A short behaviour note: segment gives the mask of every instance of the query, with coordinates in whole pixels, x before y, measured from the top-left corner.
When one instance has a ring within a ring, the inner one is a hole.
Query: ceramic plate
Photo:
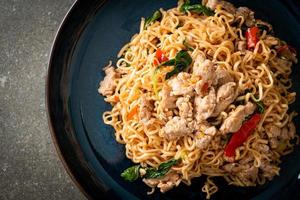
[[[164,194],[157,192],[150,196],[145,194],[150,189],[140,181],[132,183],[125,182],[120,176],[121,171],[133,164],[124,156],[124,146],[115,142],[113,129],[102,122],[102,113],[111,108],[97,92],[99,81],[103,79],[104,75],[102,68],[111,60],[115,61],[119,49],[130,40],[131,36],[138,31],[141,17],[148,17],[156,10],[160,8],[168,9],[176,6],[178,1],[172,0],[129,0],[89,1],[77,1],[68,13],[61,26],[54,43],[50,60],[47,84],[47,101],[49,121],[54,143],[67,170],[76,183],[87,196],[92,199],[190,199],[205,199],[205,194],[201,192],[201,186],[205,178],[195,178],[190,186],[182,185]],[[223,180],[217,178],[217,183],[220,191],[214,195],[212,199],[267,199],[300,197],[296,189],[300,165],[300,150],[298,146],[293,153],[288,156],[284,157],[280,176],[276,177],[269,183],[261,187],[241,188],[227,185]],[[276,35],[290,43],[300,52],[300,3],[296,0],[271,0],[267,1],[253,0],[249,1],[243,0],[233,1],[236,6],[246,6],[254,10],[257,16],[273,24]],[[300,74],[298,65],[293,68],[293,88],[298,94],[297,100],[292,109],[300,112]],[[298,117],[296,123],[300,131],[300,122]]]

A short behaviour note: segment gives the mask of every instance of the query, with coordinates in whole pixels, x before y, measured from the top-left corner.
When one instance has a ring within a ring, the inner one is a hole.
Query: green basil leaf
[[[146,29],[151,23],[161,19],[162,15],[162,13],[158,10],[159,11],[155,11],[151,17],[146,18],[144,26],[144,29]]]
[[[192,59],[188,52],[184,50],[182,50],[177,53],[175,58],[176,62],[176,63],[181,62],[186,64],[189,65],[192,63]]]
[[[207,7],[201,4],[198,4],[190,5],[190,2],[187,2],[183,4],[180,9],[181,12],[185,12],[186,13],[188,11],[200,14],[202,14],[202,13],[207,16],[211,16],[215,14],[214,11]]]
[[[175,59],[171,59],[169,60],[164,62],[159,65],[158,68],[162,66],[168,66],[175,65],[175,61],[177,61]]]
[[[190,5],[190,0],[186,0],[182,6],[181,6],[179,10],[181,11],[179,12],[186,12],[185,9],[186,6]]]
[[[180,50],[182,51],[178,52],[175,58],[175,60],[174,69],[166,74],[166,79],[168,79],[172,77],[172,76],[177,74],[183,71],[192,63],[192,59],[188,52],[184,50]]]
[[[259,102],[256,102],[257,106],[257,110],[260,114],[264,113],[265,109],[264,107],[265,107],[263,103],[261,101],[257,101]]]
[[[184,70],[186,67],[186,65],[181,63],[177,63],[172,71],[168,72],[166,75],[166,79],[168,79]]]
[[[167,174],[171,167],[175,165],[180,160],[178,159],[172,159],[172,160],[162,163],[159,165],[158,169],[152,168],[153,167],[149,168],[146,169],[146,173],[144,177],[147,179],[152,178],[158,178],[163,176]]]
[[[121,177],[125,179],[127,181],[133,182],[134,181],[138,179],[140,175],[139,173],[140,165],[135,165],[133,166],[128,168],[121,173]]]

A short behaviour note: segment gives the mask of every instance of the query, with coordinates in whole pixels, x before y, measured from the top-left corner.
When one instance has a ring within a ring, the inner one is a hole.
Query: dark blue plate
[[[104,76],[102,69],[110,59],[114,61],[119,50],[138,30],[141,17],[148,16],[161,7],[166,9],[176,7],[177,1],[173,0],[166,1],[156,0],[133,1],[127,0],[93,1],[79,1],[75,3],[62,24],[53,46],[49,67],[47,87],[47,100],[49,123],[55,145],[68,172],[85,194],[90,198],[97,199],[101,198],[108,199],[204,199],[205,195],[200,191],[204,178],[194,178],[192,185],[188,187],[183,184],[169,192],[165,194],[156,193],[150,196],[145,195],[149,189],[140,181],[129,183],[122,180],[120,176],[121,171],[132,164],[124,155],[124,147],[114,141],[113,129],[102,122],[102,113],[110,107],[97,92],[99,82]],[[293,153],[283,159],[281,174],[272,181],[264,186],[245,188],[229,186],[221,179],[216,180],[220,191],[212,198],[231,199],[264,199],[300,197],[299,193],[296,188],[300,165],[300,150],[298,146]],[[242,5],[250,7],[255,11],[257,16],[273,24],[276,34],[293,46],[300,52],[300,3],[296,0],[289,0],[285,1],[275,0],[264,1],[256,0],[249,1],[243,0],[238,0],[233,2],[238,6]],[[294,66],[293,77],[294,90],[300,94],[299,66]],[[296,101],[292,108],[300,113],[300,101]],[[300,131],[299,119],[296,119]]]

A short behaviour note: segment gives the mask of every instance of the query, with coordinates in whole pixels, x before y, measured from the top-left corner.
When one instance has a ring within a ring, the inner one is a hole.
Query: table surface
[[[64,16],[75,0],[0,0],[0,7],[0,117],[0,199],[53,199],[57,200],[62,199],[85,199],[66,173],[57,155],[49,133],[45,109],[45,79],[47,72],[47,65],[50,49],[57,30]]]

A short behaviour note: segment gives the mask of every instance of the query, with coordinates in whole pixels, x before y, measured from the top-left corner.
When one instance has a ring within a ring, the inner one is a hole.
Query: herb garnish
[[[144,26],[144,30],[145,29],[152,23],[156,21],[161,19],[162,17],[162,13],[158,10],[159,11],[155,11],[151,17],[146,18]]]
[[[152,178],[158,178],[163,176],[167,174],[171,168],[173,166],[177,164],[179,160],[180,159],[173,159],[166,162],[161,163],[158,167],[157,169],[152,167],[146,168],[144,168],[146,170],[146,174],[143,176],[147,179]],[[132,182],[136,180],[140,177],[139,169],[143,168],[140,165],[135,165],[126,169],[121,173],[121,177],[122,177],[127,181],[128,181]]]
[[[257,106],[257,110],[260,114],[264,113],[265,110],[264,105],[262,102],[263,101],[259,101],[255,102]]]
[[[164,163],[161,163],[158,168],[159,169],[151,168],[147,168],[146,171],[145,177],[146,179],[153,178],[158,178],[163,176],[167,174],[167,173],[173,165],[175,165],[178,161],[177,159],[173,159]]]
[[[207,7],[201,4],[195,4],[191,5],[189,0],[187,1],[180,7],[180,11],[186,13],[188,11],[200,14],[202,14],[202,13],[207,16],[211,16],[215,14],[214,11]]]
[[[170,59],[170,60],[163,63],[158,66],[159,67],[165,66],[169,66],[174,65],[174,69],[166,74],[166,79],[168,79],[174,75],[179,73],[186,69],[192,62],[192,59],[188,52],[184,50],[180,50],[176,55],[174,59]]]
[[[127,181],[133,182],[134,181],[138,179],[140,175],[139,173],[140,165],[135,165],[133,166],[128,168],[121,173],[121,177],[125,179]]]

